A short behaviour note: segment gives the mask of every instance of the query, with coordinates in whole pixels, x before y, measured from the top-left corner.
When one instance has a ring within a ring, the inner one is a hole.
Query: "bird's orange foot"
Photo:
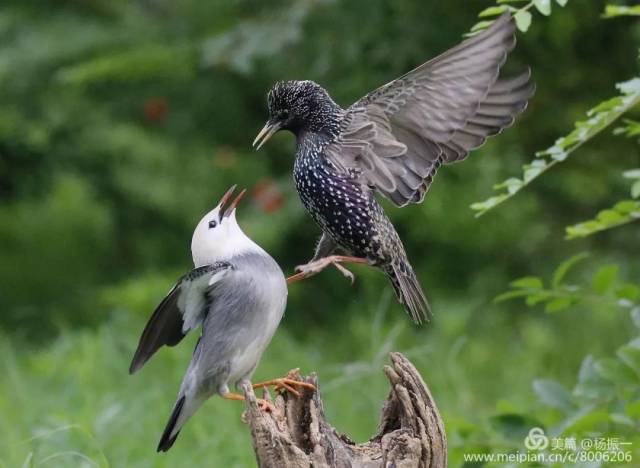
[[[253,385],[253,388],[262,388],[272,386],[279,392],[289,392],[301,398],[301,394],[296,387],[309,390],[313,392],[316,390],[315,386],[309,383],[294,379],[293,375],[299,375],[299,369],[294,369],[288,373],[284,378],[277,378]]]
[[[276,409],[274,405],[269,401],[263,398],[258,398],[257,401],[259,407],[262,411],[274,413]],[[220,396],[226,399],[230,400],[241,401],[245,401],[245,396],[235,393],[228,392]]]

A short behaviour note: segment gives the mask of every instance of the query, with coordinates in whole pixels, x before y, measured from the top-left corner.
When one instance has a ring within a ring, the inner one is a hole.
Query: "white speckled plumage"
[[[328,255],[338,247],[350,255],[366,258],[370,264],[380,267],[390,279],[398,297],[414,321],[419,322],[427,316],[428,304],[407,257],[398,234],[374,196],[377,192],[398,206],[422,202],[439,166],[466,158],[470,151],[482,145],[486,139],[512,124],[516,116],[524,110],[534,91],[527,72],[513,79],[498,79],[500,69],[515,44],[515,25],[512,17],[506,12],[489,28],[401,77],[371,92],[346,109],[342,109],[321,86],[311,81],[289,81],[276,83],[268,95],[269,121],[254,143],[260,147],[276,130],[289,130],[295,134],[297,146],[294,173],[296,188],[304,205],[323,232],[314,259]]]

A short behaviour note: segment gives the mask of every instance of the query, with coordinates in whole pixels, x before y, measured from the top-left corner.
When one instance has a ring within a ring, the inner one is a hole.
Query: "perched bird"
[[[201,326],[202,332],[179,390],[178,398],[158,446],[158,451],[166,451],[172,446],[184,424],[206,399],[216,393],[227,399],[242,400],[245,396],[229,392],[229,384],[240,388],[248,383],[263,353],[275,332],[285,310],[287,295],[287,285],[282,271],[272,257],[243,233],[236,221],[235,208],[244,193],[243,190],[225,210],[226,203],[233,192],[235,185],[223,197],[218,205],[201,219],[193,234],[191,248],[195,268],[182,277],[158,306],[144,329],[130,367],[130,373],[136,372],[162,345],[175,346],[189,332]],[[297,392],[293,385],[313,389],[313,385],[284,378],[253,385],[254,388],[272,385]],[[270,404],[260,399],[263,409],[271,409]]]
[[[311,81],[286,81],[275,84],[268,94],[269,119],[252,144],[258,149],[278,130],[289,130],[295,134],[297,147],[294,168],[295,185],[304,205],[323,232],[311,261],[297,269],[301,272],[296,279],[311,275],[332,264],[349,274],[339,263],[353,262],[366,263],[380,268],[390,279],[398,298],[414,321],[419,323],[427,317],[428,303],[408,259],[399,236],[374,195],[380,194],[399,207],[422,202],[439,166],[463,160],[470,151],[482,145],[488,137],[496,134],[513,123],[516,116],[524,110],[536,87],[530,82],[530,71],[509,79],[498,79],[499,72],[515,42],[515,24],[510,14],[506,13],[494,22],[489,28],[395,80],[371,92],[346,109],[340,108],[322,87]],[[337,249],[344,251],[348,256],[332,255]]]

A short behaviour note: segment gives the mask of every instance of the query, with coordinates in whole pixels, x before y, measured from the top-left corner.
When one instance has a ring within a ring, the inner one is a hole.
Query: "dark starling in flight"
[[[530,80],[530,71],[509,79],[498,79],[500,69],[515,44],[515,24],[508,12],[495,21],[489,28],[401,77],[371,92],[346,109],[336,104],[324,89],[312,81],[289,81],[277,83],[268,94],[269,120],[254,142],[259,148],[278,130],[289,130],[295,134],[297,145],[294,173],[296,187],[304,205],[323,232],[311,262],[299,268],[303,275],[313,274],[330,264],[338,266],[338,262],[361,261],[381,268],[391,281],[399,300],[415,322],[422,322],[428,311],[427,301],[408,259],[398,234],[374,196],[377,192],[398,206],[422,202],[439,166],[463,160],[470,151],[482,145],[486,139],[512,124],[516,116],[524,110],[535,89]],[[332,255],[337,249],[345,251],[350,257]]]

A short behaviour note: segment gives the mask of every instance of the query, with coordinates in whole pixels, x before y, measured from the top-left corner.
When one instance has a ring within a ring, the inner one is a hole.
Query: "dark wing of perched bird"
[[[371,92],[347,109],[339,137],[326,150],[327,157],[337,168],[359,172],[362,181],[399,206],[422,201],[439,165],[462,160],[472,150],[482,145],[486,139],[512,124],[516,116],[526,108],[528,99],[533,95],[535,88],[529,81],[530,71],[511,79],[498,79],[500,69],[515,44],[515,26],[511,15],[506,13],[494,22],[489,28],[401,77]]]
[[[203,266],[192,270],[181,278],[157,307],[145,327],[128,371],[132,374],[141,368],[162,345],[174,346],[180,342],[187,333],[202,323],[207,305],[207,293],[211,289],[214,276],[230,267],[227,262],[216,262],[215,264]]]

